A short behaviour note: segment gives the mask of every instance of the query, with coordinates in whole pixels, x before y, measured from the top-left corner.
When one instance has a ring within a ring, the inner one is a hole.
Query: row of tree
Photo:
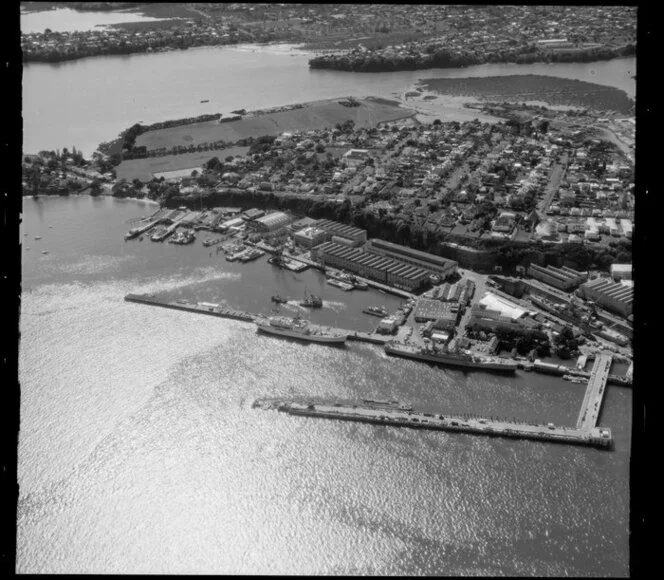
[[[581,48],[573,51],[553,51],[541,52],[532,45],[526,45],[517,48],[484,53],[479,53],[467,50],[452,50],[444,48],[427,53],[415,52],[403,55],[396,53],[352,53],[320,55],[309,60],[309,68],[339,70],[355,72],[385,72],[407,70],[418,70],[436,68],[459,68],[491,62],[502,62],[523,64],[541,62],[588,62],[604,60],[635,54],[635,44],[630,44],[620,48],[606,47],[585,49]]]

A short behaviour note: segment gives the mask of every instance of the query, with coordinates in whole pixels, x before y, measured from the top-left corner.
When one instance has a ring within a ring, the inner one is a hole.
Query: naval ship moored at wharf
[[[307,342],[313,342],[336,345],[343,345],[346,341],[347,335],[332,331],[327,328],[311,324],[309,321],[298,318],[291,318],[284,316],[272,316],[267,318],[259,318],[255,321],[258,331],[269,334],[297,339]]]
[[[385,345],[385,352],[390,355],[414,359],[443,365],[496,371],[514,373],[518,367],[516,362],[497,357],[481,356],[468,353],[464,351],[448,351],[427,345],[420,347],[394,342],[390,342]]]

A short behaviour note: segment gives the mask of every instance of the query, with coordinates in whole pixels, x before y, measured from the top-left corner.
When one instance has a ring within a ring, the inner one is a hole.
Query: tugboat
[[[384,306],[371,306],[363,310],[364,313],[379,317],[387,317],[388,313]]]
[[[271,297],[271,301],[276,303],[281,304],[287,303],[288,300],[285,298],[281,297],[278,295],[274,295]]]
[[[311,294],[308,294],[305,289],[305,299],[299,303],[301,306],[315,308],[322,308],[322,297]]]

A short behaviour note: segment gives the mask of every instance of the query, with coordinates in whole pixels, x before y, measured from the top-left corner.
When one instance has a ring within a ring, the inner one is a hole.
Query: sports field
[[[382,122],[392,121],[413,116],[414,111],[400,107],[386,100],[369,98],[360,100],[361,107],[346,107],[333,100],[319,101],[306,104],[301,108],[256,115],[250,115],[240,120],[226,123],[210,122],[198,123],[146,132],[136,139],[136,146],[146,146],[147,150],[213,142],[222,140],[231,143],[246,137],[258,137],[264,135],[277,135],[285,131],[305,131],[332,128],[338,123],[352,119],[358,127],[374,126]]]
[[[152,180],[154,173],[160,173],[200,167],[210,159],[217,156],[222,163],[228,155],[237,156],[245,155],[249,147],[232,147],[224,149],[182,154],[151,158],[126,160],[116,167],[117,179],[123,178],[129,181],[137,178],[144,182]]]

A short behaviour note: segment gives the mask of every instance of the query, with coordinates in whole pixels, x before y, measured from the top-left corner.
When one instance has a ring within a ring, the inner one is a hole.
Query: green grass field
[[[223,162],[226,157],[230,155],[234,156],[245,155],[249,147],[233,147],[224,149],[151,158],[126,160],[116,167],[117,178],[131,181],[137,178],[145,182],[151,180],[154,173],[158,173],[199,167],[210,159],[216,156]]]
[[[367,127],[412,116],[415,112],[394,105],[385,100],[373,100],[363,99],[360,107],[344,107],[335,100],[323,101],[307,104],[303,108],[248,117],[241,120],[224,123],[211,122],[199,123],[146,132],[136,139],[136,146],[145,146],[149,150],[218,141],[234,142],[242,138],[266,135],[277,135],[285,131],[307,131],[328,128],[332,129],[338,123],[348,120],[353,120],[357,126]]]

